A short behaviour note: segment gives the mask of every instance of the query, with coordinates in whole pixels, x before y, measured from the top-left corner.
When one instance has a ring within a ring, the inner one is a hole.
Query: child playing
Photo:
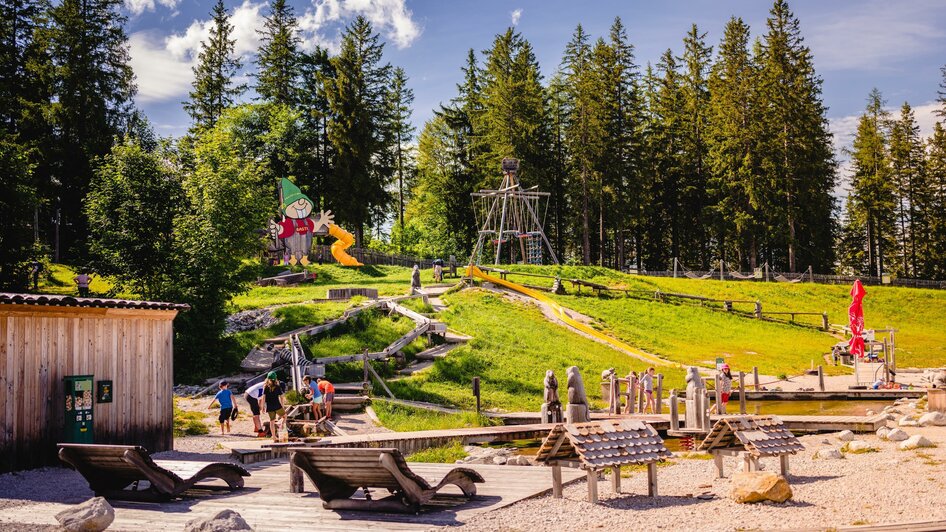
[[[264,386],[264,404],[266,412],[270,420],[271,431],[274,443],[279,441],[277,421],[279,417],[285,421],[285,413],[283,399],[283,389],[274,371],[267,374]]]
[[[646,400],[645,409],[640,413],[655,413],[656,409],[655,404],[653,384],[654,380],[655,368],[651,367],[644,372],[640,378],[640,385],[642,390],[645,395]]]
[[[307,388],[305,395],[310,401],[312,404],[313,414],[316,420],[322,419],[321,408],[323,400],[323,396],[318,386],[317,382],[307,375],[302,379]]]
[[[229,383],[223,379],[218,385],[219,390],[208,407],[208,409],[212,408],[215,402],[219,405],[220,411],[218,418],[222,435],[230,432],[230,421],[234,406],[232,393],[229,389]]]

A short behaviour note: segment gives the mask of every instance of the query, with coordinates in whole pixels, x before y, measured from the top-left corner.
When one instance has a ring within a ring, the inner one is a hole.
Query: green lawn
[[[575,297],[572,285],[566,283],[570,296],[561,297],[562,303],[599,320],[616,335],[631,344],[679,361],[699,361],[730,353],[737,364],[785,366],[785,371],[805,369],[837,340],[830,335],[797,327],[758,323],[749,318],[736,317],[690,304],[670,305],[654,303],[634,298],[599,299],[582,290],[587,297]],[[848,286],[805,283],[792,284],[662,278],[630,275],[599,267],[514,266],[509,269],[561,276],[565,279],[579,278],[611,286],[684,293],[722,299],[741,299],[762,301],[763,311],[784,311],[827,312],[831,323],[846,324],[850,299]],[[941,324],[946,311],[946,291],[910,288],[869,286],[863,303],[867,328],[897,328],[897,361],[899,366],[931,367],[946,365],[946,337]],[[528,277],[510,276],[510,280],[526,282]],[[812,317],[810,323],[820,323],[820,318]],[[531,283],[545,282],[532,278]]]
[[[77,286],[73,279],[78,273],[75,268],[62,264],[51,264],[48,271],[45,271],[40,277],[38,289],[40,293],[67,295],[78,296],[78,291]],[[112,284],[107,280],[93,273],[90,285],[90,291],[92,295],[103,296],[109,292],[112,288]]]
[[[455,428],[491,426],[502,424],[497,421],[472,412],[465,412],[461,414],[453,414],[433,411],[396,404],[379,399],[374,399],[371,404],[383,426],[397,432],[406,432],[426,430],[435,430]]]
[[[309,270],[316,272],[318,276],[315,282],[307,283],[292,287],[263,287],[252,285],[246,293],[235,296],[231,301],[233,311],[264,307],[278,304],[299,303],[326,297],[328,288],[351,287],[366,287],[379,289],[379,295],[399,295],[409,292],[411,268],[395,266],[365,266],[358,268],[351,268],[334,265],[310,266]],[[284,268],[268,268],[263,273],[272,275]]]
[[[471,409],[476,405],[470,389],[473,376],[480,376],[482,408],[506,411],[537,411],[542,403],[544,373],[548,369],[554,370],[559,381],[559,391],[564,403],[566,390],[565,369],[574,364],[581,369],[588,397],[600,407],[600,375],[603,370],[613,367],[624,376],[632,369],[640,371],[646,369],[646,364],[625,354],[577,334],[566,328],[548,321],[534,305],[509,300],[478,289],[463,291],[443,297],[449,307],[438,316],[453,329],[473,337],[469,343],[452,351],[446,358],[438,360],[430,369],[408,378],[388,383],[398,398],[421,400]],[[683,369],[662,368],[665,378],[665,389],[683,386]]]

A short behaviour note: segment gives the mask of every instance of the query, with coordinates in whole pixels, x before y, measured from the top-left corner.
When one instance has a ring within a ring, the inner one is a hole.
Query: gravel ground
[[[900,451],[894,442],[882,441],[873,434],[857,436],[877,448],[879,452],[847,455],[843,460],[813,459],[818,448],[842,446],[836,434],[807,436],[800,438],[807,449],[791,459],[789,480],[795,496],[787,503],[738,504],[728,498],[730,479],[716,479],[713,461],[675,458],[672,465],[658,469],[659,497],[646,497],[646,471],[622,480],[622,494],[614,495],[608,481],[598,483],[600,505],[586,503],[587,487],[583,481],[565,488],[563,501],[544,497],[521,502],[507,508],[474,517],[462,530],[528,530],[532,532],[547,530],[585,530],[591,528],[634,530],[653,529],[707,531],[757,529],[821,529],[839,526],[946,519],[946,506],[941,504],[946,477],[942,474],[946,460],[946,427],[904,427],[908,434],[923,434],[940,447],[915,451]],[[763,469],[779,470],[777,459],[762,460]],[[736,459],[727,458],[725,470],[728,476],[736,466]],[[694,497],[706,492],[715,494],[714,500],[704,500]]]

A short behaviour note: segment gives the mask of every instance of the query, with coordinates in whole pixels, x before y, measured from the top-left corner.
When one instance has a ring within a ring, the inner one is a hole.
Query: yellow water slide
[[[467,275],[479,278],[497,285],[502,286],[532,298],[548,306],[560,320],[569,326],[598,340],[624,351],[633,356],[657,366],[677,366],[675,364],[644,352],[621,341],[606,335],[585,324],[570,317],[564,308],[553,299],[540,292],[500,278],[490,276],[474,265],[468,268]]]
[[[351,256],[345,251],[354,244],[354,239],[353,235],[335,224],[329,224],[329,234],[337,239],[330,247],[331,253],[338,263],[344,266],[364,266],[358,260]]]

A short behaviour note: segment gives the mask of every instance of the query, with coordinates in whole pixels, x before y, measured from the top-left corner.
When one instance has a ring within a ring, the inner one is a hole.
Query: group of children
[[[714,404],[710,411],[716,413],[723,414],[727,413],[727,406],[731,394],[733,378],[730,368],[728,364],[723,364],[718,371],[720,398],[718,405]],[[656,408],[654,394],[654,384],[655,368],[651,367],[642,373],[638,379],[639,386],[646,399],[646,405],[641,413],[656,413]],[[636,377],[637,373],[632,371],[632,375]]]
[[[284,394],[286,385],[279,381],[276,372],[270,372],[263,381],[247,388],[243,395],[250,408],[254,423],[254,430],[258,437],[266,437],[266,432],[260,418],[264,411],[270,419],[269,427],[273,441],[279,441],[278,426],[280,419],[284,425],[286,418]],[[322,409],[324,405],[324,418],[331,418],[335,389],[332,383],[321,377],[312,378],[306,375],[303,379],[306,388],[302,391],[312,406],[316,419],[323,419]],[[233,392],[229,390],[229,383],[223,379],[218,385],[219,390],[208,407],[212,408],[216,403],[220,410],[218,418],[222,435],[229,433],[231,420],[235,420],[238,414]]]

